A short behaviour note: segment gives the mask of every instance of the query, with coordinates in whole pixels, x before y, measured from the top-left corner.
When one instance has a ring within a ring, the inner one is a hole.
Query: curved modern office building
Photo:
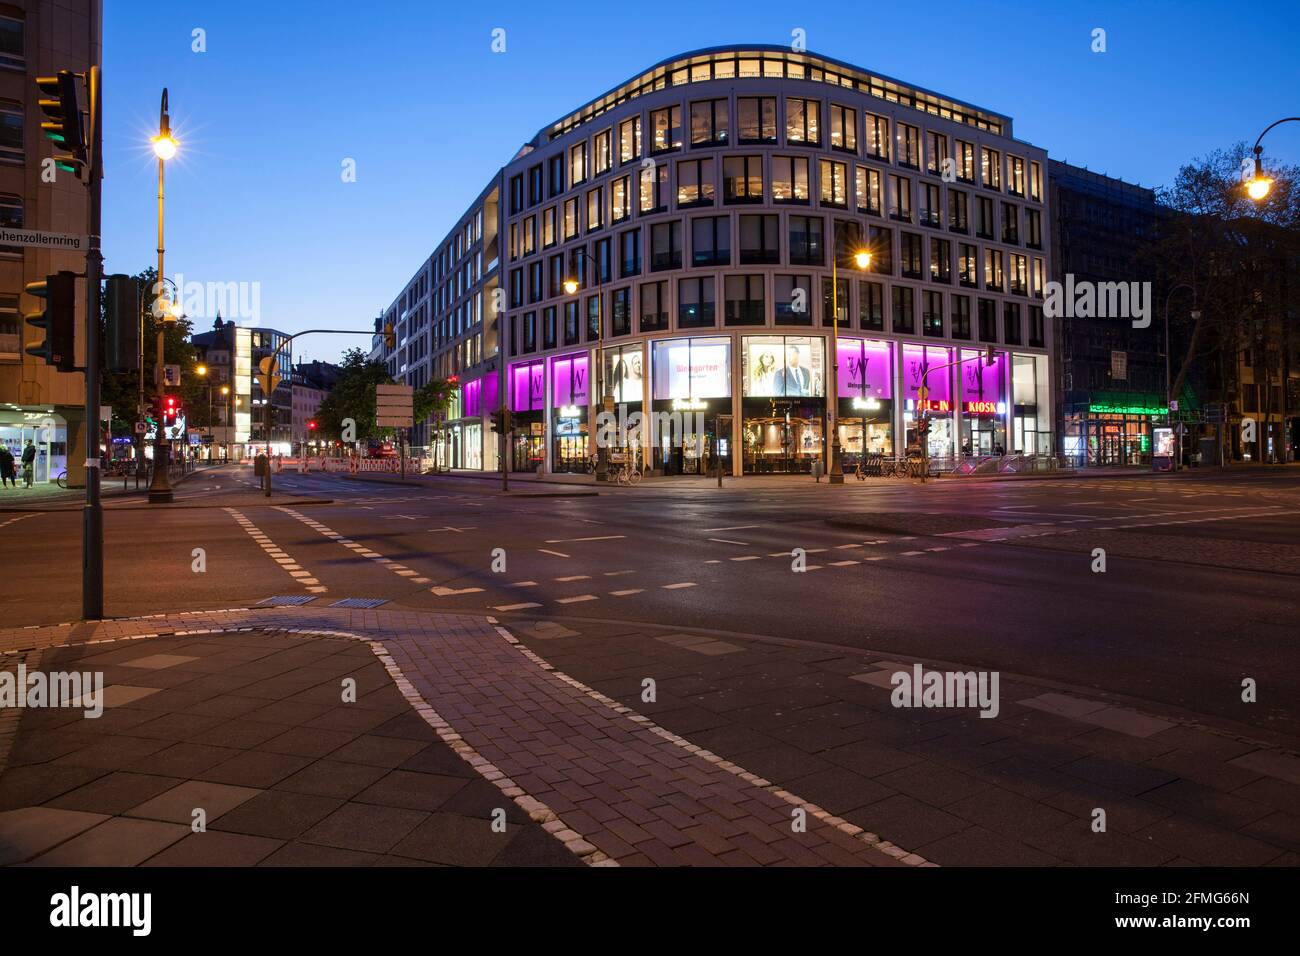
[[[641,427],[611,431],[665,473],[698,473],[705,455],[718,454],[732,475],[805,471],[828,458],[836,434],[848,465],[861,453],[902,454],[924,440],[933,459],[999,453],[1052,454],[1051,334],[1041,302],[1048,275],[1046,151],[1013,138],[1011,118],[816,55],[776,47],[746,46],[704,50],[664,61],[541,130],[498,175],[384,314],[398,329],[397,347],[385,356],[393,376],[413,384],[457,374],[462,388],[447,420],[418,430],[414,443],[432,446],[446,466],[490,469],[500,466],[488,413],[504,403],[515,413],[516,433],[509,454],[512,469],[574,470],[594,450],[603,395],[611,395],[619,422],[641,411]],[[930,425],[924,437],[915,428],[923,412]]]

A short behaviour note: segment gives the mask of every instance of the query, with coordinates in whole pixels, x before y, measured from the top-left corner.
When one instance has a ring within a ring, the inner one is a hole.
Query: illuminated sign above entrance
[[[1095,414],[1110,414],[1152,416],[1161,416],[1166,414],[1166,409],[1157,407],[1104,404],[1089,404],[1089,412]]]
[[[704,410],[708,408],[707,401],[700,399],[691,399],[679,398],[673,400],[672,405],[673,410],[678,411],[693,411]]]

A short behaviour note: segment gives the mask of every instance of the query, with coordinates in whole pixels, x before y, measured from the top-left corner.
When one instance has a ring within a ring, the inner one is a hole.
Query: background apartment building
[[[88,222],[88,190],[73,174],[57,170],[51,183],[42,179],[53,145],[44,137],[36,78],[66,69],[81,73],[101,62],[101,6],[98,0],[12,0],[0,3],[0,226],[85,236]],[[84,274],[85,253],[34,247],[0,246],[0,440],[16,453],[30,440],[37,446],[36,481],[51,481],[66,468],[70,486],[84,486],[85,388],[83,373],[63,373],[24,353],[26,347],[40,343],[42,332],[23,323],[23,313],[39,310],[43,301],[23,294],[25,285],[62,269]],[[84,313],[84,302],[78,302],[78,314]]]

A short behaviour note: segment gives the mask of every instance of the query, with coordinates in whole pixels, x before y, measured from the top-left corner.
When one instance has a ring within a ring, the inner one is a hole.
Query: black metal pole
[[[99,350],[102,256],[100,249],[102,180],[102,112],[100,67],[92,66],[86,74],[90,114],[92,156],[89,168],[89,223],[86,262],[87,296],[85,331],[86,337],[86,463],[86,494],[83,525],[83,619],[102,620],[104,605],[103,580],[103,514],[100,494],[99,411],[100,393]]]

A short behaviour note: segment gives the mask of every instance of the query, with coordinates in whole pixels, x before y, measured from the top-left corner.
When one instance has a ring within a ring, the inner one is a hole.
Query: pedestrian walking
[[[36,449],[30,438],[22,452],[22,470],[24,485],[29,488],[32,487],[34,479],[34,466],[36,455]]]
[[[0,445],[0,486],[7,487],[17,487],[16,476],[16,461],[12,453],[6,445]]]

